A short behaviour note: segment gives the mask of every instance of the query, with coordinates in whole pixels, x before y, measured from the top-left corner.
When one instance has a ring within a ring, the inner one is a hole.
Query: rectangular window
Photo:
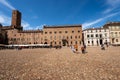
[[[69,39],[68,35],[67,38],[68,39]]]
[[[72,40],[71,43],[72,45]]]
[[[93,33],[92,29],[91,32],[92,33]]]
[[[56,45],[56,42],[55,43]]]
[[[77,41],[75,41],[75,44],[77,44]]]
[[[68,33],[68,31],[65,31],[65,33]]]
[[[81,44],[81,40],[79,43]]]
[[[77,39],[77,36],[75,36],[75,39]]]
[[[118,39],[116,39],[116,42],[118,42]]]
[[[96,37],[98,37],[98,34],[96,34]]]
[[[62,31],[59,31],[59,33],[62,33]]]
[[[87,35],[87,38],[89,38],[89,35]]]
[[[87,42],[90,43],[90,41]]]
[[[44,33],[47,34],[47,32]]]
[[[93,37],[93,35],[90,36]]]
[[[61,42],[59,42],[59,45],[61,45]]]
[[[56,34],[58,32],[55,31],[54,33]]]
[[[52,34],[52,32],[48,32],[51,34]]]

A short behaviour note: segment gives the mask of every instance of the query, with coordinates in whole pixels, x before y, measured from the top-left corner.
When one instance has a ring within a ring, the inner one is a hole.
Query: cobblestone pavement
[[[74,54],[69,47],[65,47],[61,49],[42,49],[44,48],[36,49],[31,49],[13,50],[1,50],[0,53],[0,80],[120,80],[120,47],[111,47],[105,49],[107,50],[100,50],[100,47],[87,47],[87,52],[86,54],[82,54],[79,49],[79,53],[78,54]]]

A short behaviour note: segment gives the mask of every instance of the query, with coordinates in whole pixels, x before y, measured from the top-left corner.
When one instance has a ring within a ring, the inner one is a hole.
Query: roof
[[[78,27],[82,27],[82,25],[57,25],[49,26],[47,25],[42,28],[69,28]]]
[[[98,30],[107,29],[109,28],[89,28],[82,31],[93,30]]]
[[[120,22],[111,22],[107,23],[102,27],[107,28],[109,27],[107,26],[120,26]]]
[[[5,30],[14,29],[10,27],[12,26],[6,26],[2,27],[2,30]]]
[[[43,31],[41,30],[22,30],[24,31],[19,31],[19,33],[39,33]]]

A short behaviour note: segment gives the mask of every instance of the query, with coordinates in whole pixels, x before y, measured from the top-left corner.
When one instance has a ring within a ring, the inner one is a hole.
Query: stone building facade
[[[110,39],[109,30],[108,28],[88,28],[90,29],[83,30],[84,39],[84,43],[88,46],[98,46],[105,43],[110,43],[110,41],[109,37]]]
[[[61,46],[74,45],[76,44],[81,45],[82,35],[82,29],[81,25],[76,25],[72,26],[44,26],[43,30],[25,30],[27,31],[22,30],[22,31],[17,29],[13,29],[7,30],[8,37],[9,39],[8,43],[11,44],[50,44],[54,46],[61,45]]]
[[[111,44],[120,44],[120,22],[110,22],[108,23],[103,26],[104,28],[108,28],[109,30],[110,36],[110,40]]]
[[[23,27],[21,25],[21,13],[19,11],[15,10],[13,10],[12,15],[12,19],[11,26],[2,27],[1,29],[5,31],[7,35],[8,40],[7,43],[11,45],[18,44],[50,44],[54,46],[60,45],[61,46],[74,45],[76,44],[81,45],[82,39],[82,25],[71,25],[55,26],[43,26],[43,29],[41,30],[23,30]]]
[[[54,45],[75,45],[76,44],[81,45],[82,39],[82,26],[80,25],[67,25],[65,26],[44,26],[43,31],[43,38],[42,36],[43,40],[43,43],[48,43]]]

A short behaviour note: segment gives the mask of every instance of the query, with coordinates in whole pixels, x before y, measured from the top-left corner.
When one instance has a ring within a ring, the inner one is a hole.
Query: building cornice
[[[82,25],[54,25],[52,26],[46,25],[42,27],[45,28],[69,28],[78,27],[82,27]]]

